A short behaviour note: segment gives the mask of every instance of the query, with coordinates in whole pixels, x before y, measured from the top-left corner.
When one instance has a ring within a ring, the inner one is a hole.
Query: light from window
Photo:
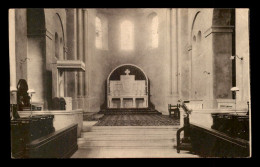
[[[121,29],[121,49],[124,50],[132,50],[133,48],[133,24],[129,21],[126,21],[122,22],[120,29]]]
[[[103,39],[102,28],[101,21],[99,17],[96,17],[95,23],[96,29],[96,47],[101,49],[102,47],[102,37]]]
[[[152,41],[152,46],[153,48],[157,48],[158,46],[158,16],[154,16],[152,19],[152,25],[151,23],[152,33],[152,40],[151,43]]]

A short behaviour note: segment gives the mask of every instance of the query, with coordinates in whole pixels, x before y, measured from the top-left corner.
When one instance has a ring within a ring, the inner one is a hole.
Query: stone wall
[[[66,72],[65,96],[73,98],[73,109],[81,108],[86,112],[98,112],[105,99],[105,85],[107,77],[112,70],[122,64],[134,64],[143,69],[149,79],[151,99],[157,110],[168,115],[167,104],[176,104],[178,99],[192,99],[203,100],[207,109],[216,107],[216,99],[232,99],[230,89],[234,84],[231,55],[236,54],[244,60],[236,59],[236,83],[240,90],[237,97],[244,107],[249,97],[249,47],[248,39],[248,19],[248,10],[236,9],[236,24],[232,23],[232,11],[228,9],[156,9],[115,9],[108,12],[103,9],[91,9],[37,9],[43,16],[37,20],[44,26],[39,29],[39,34],[27,34],[27,9],[15,9],[15,32],[16,80],[24,79],[28,81],[29,87],[37,90],[33,101],[43,102],[46,110],[51,99],[59,94],[57,87],[57,72],[55,64],[57,60],[55,56],[55,33],[62,42],[60,51],[64,50],[60,58],[71,60],[82,59],[87,67],[85,73],[71,72]],[[134,51],[124,51],[120,49],[120,24],[125,20],[130,20],[134,26]],[[159,48],[151,48],[150,16],[157,14],[159,21]],[[103,36],[104,48],[98,50],[95,45],[95,20],[96,16],[100,17],[103,25]]]

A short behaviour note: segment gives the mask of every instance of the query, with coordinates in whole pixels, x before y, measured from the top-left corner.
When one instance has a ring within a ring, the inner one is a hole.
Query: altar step
[[[154,126],[148,127],[140,126],[132,127],[134,126],[114,127],[101,127],[94,126],[90,129],[86,130],[81,134],[81,138],[78,138],[78,143],[79,149],[91,148],[95,148],[99,147],[106,148],[170,148],[174,150],[174,146],[176,145],[176,134],[178,126],[172,127],[174,126],[164,126],[160,127]]]
[[[187,151],[182,151],[178,154],[175,148],[176,146],[176,133],[179,126],[112,126],[92,126],[89,128],[85,128],[81,135],[81,138],[78,138],[78,144],[79,150],[70,158],[163,158],[186,157],[198,157],[195,155],[191,154]]]
[[[98,114],[103,114],[107,115],[120,114],[122,115],[127,114],[159,114],[159,115],[163,114],[154,109],[148,108],[121,108],[120,109],[116,108],[117,109],[101,109],[99,113],[98,111]]]

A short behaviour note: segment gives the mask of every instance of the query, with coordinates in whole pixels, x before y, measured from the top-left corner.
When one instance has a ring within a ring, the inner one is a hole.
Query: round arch
[[[143,69],[142,69],[136,65],[132,64],[124,64],[120,65],[113,69],[110,73],[107,78],[107,82],[109,82],[111,76],[115,71],[121,67],[126,66],[132,66],[136,68],[141,71],[144,76],[146,81],[148,82],[148,78]]]
[[[62,32],[63,43],[65,44],[66,40],[65,41],[64,29],[61,17],[60,17],[59,13],[56,13],[56,17],[57,16],[61,26]]]

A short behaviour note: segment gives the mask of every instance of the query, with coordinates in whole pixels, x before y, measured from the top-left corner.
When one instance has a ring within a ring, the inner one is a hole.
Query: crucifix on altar
[[[129,75],[130,72],[129,69],[126,69],[125,73],[127,74],[125,75]]]

